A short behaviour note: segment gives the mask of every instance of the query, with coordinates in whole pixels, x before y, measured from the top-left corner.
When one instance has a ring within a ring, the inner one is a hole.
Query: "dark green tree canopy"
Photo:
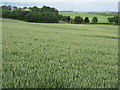
[[[120,21],[118,16],[114,16],[116,17],[109,17],[108,20],[109,23],[114,23],[119,24]]]
[[[79,16],[76,16],[74,20],[74,23],[78,24],[83,22],[83,18]]]
[[[112,17],[109,17],[108,20],[109,23],[113,23],[114,21],[114,17],[110,18]]]
[[[58,10],[57,9],[46,6],[44,6],[39,10],[42,12],[54,12],[58,13]]]
[[[12,6],[9,5],[9,6],[4,5],[3,4],[2,9],[11,10],[12,10]]]
[[[88,17],[85,17],[84,21],[85,23],[89,23],[90,21]]]
[[[97,17],[93,17],[92,22],[93,23],[98,23],[98,18]]]
[[[15,6],[13,6],[13,10],[17,10],[18,8]]]
[[[116,16],[115,18],[114,16],[114,21],[115,23],[120,25],[120,20],[118,16]]]
[[[13,7],[9,6],[2,6],[2,17],[6,18],[10,18],[15,19],[23,20],[31,22],[35,22],[48,23],[58,23],[59,19],[58,9],[57,11],[57,9],[46,6],[41,7],[43,8],[38,8],[37,6],[31,7],[30,6],[28,11],[26,11],[27,7],[24,7],[22,8],[14,6],[12,10],[9,10]]]
[[[70,16],[67,16],[66,18],[67,22],[70,22],[71,18],[70,20]]]
[[[40,8],[39,8],[36,6],[32,7],[29,7],[29,8],[31,11],[40,12]]]
[[[23,10],[27,9],[27,7],[23,7]]]

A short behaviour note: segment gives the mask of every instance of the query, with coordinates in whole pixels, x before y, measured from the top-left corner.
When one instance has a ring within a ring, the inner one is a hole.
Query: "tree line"
[[[116,17],[109,17],[108,20],[109,23],[114,23],[119,24],[119,20],[118,16],[114,16]]]
[[[44,6],[41,8],[36,7],[38,6],[28,7],[24,7],[22,8],[14,6],[13,7],[9,5],[9,6],[4,5],[0,7],[2,10],[2,16],[0,17],[6,18],[10,18],[14,19],[23,20],[29,22],[45,23],[58,23],[60,21],[65,21],[65,22],[78,24],[83,23],[90,23],[97,24],[99,20],[98,19],[97,17],[93,17],[91,21],[90,22],[89,17],[85,17],[84,19],[80,16],[76,16],[74,19],[69,16],[64,16],[59,14],[59,12],[56,8],[52,8],[48,6]],[[111,25],[111,23],[115,23],[118,24],[118,16],[113,16],[115,17],[110,17],[109,16],[108,21]]]
[[[59,14],[57,9],[46,6],[41,7],[43,8],[38,8],[37,6],[26,8],[28,7],[19,8],[15,6],[14,7],[10,6],[3,6],[1,7],[2,9],[2,17],[5,18],[10,18],[15,19],[22,20],[30,22],[34,22],[45,23],[58,23],[59,19]]]

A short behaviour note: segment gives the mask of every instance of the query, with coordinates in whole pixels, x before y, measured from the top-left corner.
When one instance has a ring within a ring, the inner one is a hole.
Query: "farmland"
[[[112,16],[104,16],[97,14],[91,13],[77,12],[58,12],[62,15],[67,16],[71,16],[71,18],[75,18],[75,16],[80,16],[84,18],[87,17],[89,17],[90,21],[91,21],[93,17],[97,17],[99,21],[97,22],[100,23],[107,23],[108,21],[108,17],[114,17]]]
[[[6,88],[38,88],[36,87],[43,88],[50,88],[48,87],[57,88],[112,88],[116,87],[118,78],[117,71],[117,49],[118,51],[117,44],[117,26],[107,25],[102,25],[68,24],[63,24],[59,23],[55,24],[39,23],[30,23],[22,21],[9,19],[3,19],[2,24],[3,24],[2,29],[3,42],[2,45],[2,53],[3,75],[3,87]]]

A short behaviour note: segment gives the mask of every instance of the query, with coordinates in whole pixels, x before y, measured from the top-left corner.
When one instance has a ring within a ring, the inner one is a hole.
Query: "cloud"
[[[119,0],[0,0],[3,2],[119,2]]]

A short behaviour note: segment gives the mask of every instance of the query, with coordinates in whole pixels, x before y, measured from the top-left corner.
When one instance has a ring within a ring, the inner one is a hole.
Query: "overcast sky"
[[[5,2],[74,2],[72,1],[77,2],[118,2],[120,0],[0,0],[0,1]]]
[[[35,6],[42,7],[44,5],[54,7],[58,9],[60,11],[86,11],[84,12],[91,11],[118,11],[118,4],[119,0],[0,0],[0,4],[2,4],[3,6],[3,4],[15,6],[21,7],[26,6],[30,7],[31,6]]]

